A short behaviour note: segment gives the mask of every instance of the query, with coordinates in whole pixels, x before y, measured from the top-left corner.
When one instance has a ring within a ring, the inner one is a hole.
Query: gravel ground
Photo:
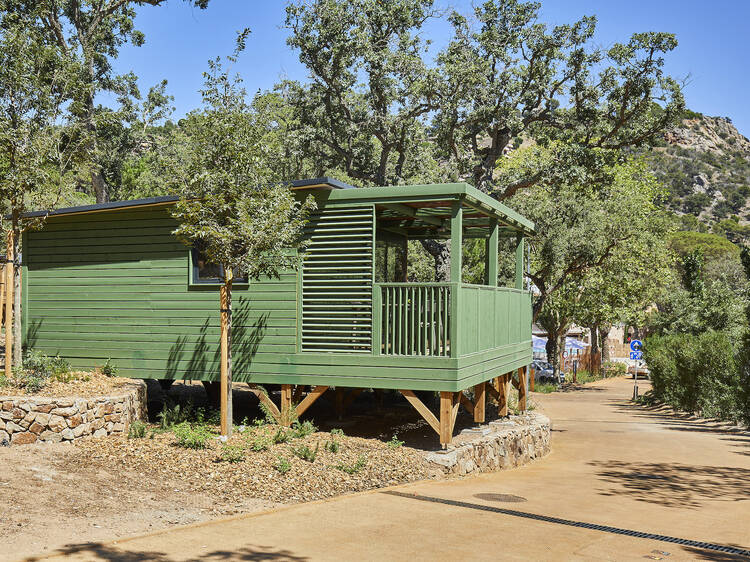
[[[273,445],[263,451],[253,451],[250,444],[258,436],[265,435],[270,439],[277,430],[275,426],[247,429],[243,434],[236,434],[226,445],[243,449],[244,459],[238,462],[228,462],[220,458],[224,445],[215,438],[210,439],[207,449],[197,450],[178,447],[173,433],[158,433],[152,438],[131,439],[113,438],[81,441],[76,447],[78,454],[68,458],[59,468],[69,470],[84,457],[90,467],[110,471],[127,470],[151,479],[180,474],[184,487],[191,492],[206,495],[214,499],[219,510],[226,514],[235,513],[234,504],[248,498],[267,500],[280,503],[291,503],[320,499],[345,493],[377,488],[427,478],[427,472],[421,451],[401,446],[393,447],[382,441],[317,432],[305,437]],[[296,456],[293,451],[304,446],[318,450],[314,462],[309,462]],[[352,468],[361,457],[365,465],[351,475],[337,467]],[[276,469],[280,457],[288,461],[290,468],[285,474]],[[336,454],[325,449],[325,444],[333,439],[340,444]]]
[[[80,398],[104,395],[121,394],[131,388],[134,382],[130,379],[117,377],[108,377],[96,371],[91,372],[71,372],[72,379],[68,382],[50,381],[39,391],[30,393],[14,385],[13,379],[8,380],[8,386],[0,386],[0,395],[7,395],[20,396],[29,395],[49,397],[62,397],[75,396]]]

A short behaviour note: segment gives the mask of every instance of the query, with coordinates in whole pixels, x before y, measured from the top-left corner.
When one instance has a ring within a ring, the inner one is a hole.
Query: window
[[[224,271],[222,266],[210,262],[207,258],[204,249],[204,244],[200,242],[195,242],[191,251],[192,284],[206,284],[221,285],[224,281]],[[233,283],[248,283],[247,276],[240,274],[237,270],[235,273]]]

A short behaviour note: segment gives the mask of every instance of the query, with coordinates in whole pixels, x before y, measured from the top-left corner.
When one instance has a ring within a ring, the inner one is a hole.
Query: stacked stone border
[[[37,442],[49,443],[70,442],[88,436],[99,437],[126,432],[133,421],[146,419],[146,382],[134,380],[123,394],[82,398],[78,397],[4,396],[0,394],[0,445],[12,445],[29,444]]]
[[[475,429],[464,430],[456,440],[455,445],[450,445],[446,450],[427,453],[425,458],[433,471],[447,475],[463,475],[482,472],[489,472],[521,466],[550,453],[550,420],[541,414],[532,412],[519,416],[513,416],[507,419],[494,421]]]

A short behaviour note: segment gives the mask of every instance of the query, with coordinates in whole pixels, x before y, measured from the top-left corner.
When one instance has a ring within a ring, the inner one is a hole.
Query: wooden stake
[[[6,250],[5,279],[6,290],[5,288],[5,376],[10,378],[12,374],[13,354],[13,315],[14,293],[14,269],[13,265],[14,259],[14,238],[12,230],[7,233]]]
[[[519,412],[525,412],[527,408],[527,367],[523,367],[518,369],[519,386],[519,393],[518,406]]]
[[[220,368],[220,414],[221,436],[231,437],[233,424],[231,374],[230,356],[229,352],[230,338],[230,297],[229,293],[231,284],[231,276],[228,284],[226,283],[220,288],[220,309],[221,313],[220,342],[221,363]]]
[[[281,387],[280,399],[281,405],[281,425],[288,427],[292,425],[292,385],[288,384],[282,384]]]
[[[498,377],[499,387],[498,391],[499,395],[498,408],[498,416],[503,417],[508,415],[508,396],[509,386],[508,384],[509,374],[505,374],[500,377]]]
[[[475,403],[473,411],[475,423],[485,423],[486,390],[486,383],[482,383],[474,386]]]
[[[439,432],[441,444],[445,449],[452,439],[452,431],[453,407],[454,393],[441,391],[440,394],[440,417],[439,421],[440,425],[440,430]]]

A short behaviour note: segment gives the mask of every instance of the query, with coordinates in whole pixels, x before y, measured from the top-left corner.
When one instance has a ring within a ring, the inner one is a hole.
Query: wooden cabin
[[[258,388],[256,393],[278,414],[295,407],[299,415],[327,389],[399,389],[438,433],[443,444],[450,442],[459,402],[474,413],[475,420],[482,423],[487,392],[506,408],[509,384],[514,383],[525,397],[525,366],[531,362],[531,295],[522,285],[524,235],[533,233],[533,223],[465,183],[387,187],[355,188],[328,178],[292,182],[291,188],[303,195],[314,194],[319,205],[307,228],[310,244],[298,270],[284,272],[280,278],[233,284],[233,381],[281,385],[281,403],[278,407]],[[22,319],[25,347],[67,358],[74,367],[94,368],[110,358],[120,375],[134,378],[215,380],[219,379],[219,270],[204,260],[198,248],[188,248],[172,234],[176,224],[169,211],[177,198],[162,197],[62,209],[50,213],[44,229],[23,235]],[[407,239],[445,239],[451,248],[450,281],[439,283],[408,283],[402,259]],[[486,283],[480,286],[461,282],[462,245],[465,238],[484,238],[487,250]],[[512,237],[516,250],[515,287],[498,287],[498,238]],[[413,393],[420,390],[441,392],[441,411],[436,417]],[[461,391],[475,389],[473,404]]]

